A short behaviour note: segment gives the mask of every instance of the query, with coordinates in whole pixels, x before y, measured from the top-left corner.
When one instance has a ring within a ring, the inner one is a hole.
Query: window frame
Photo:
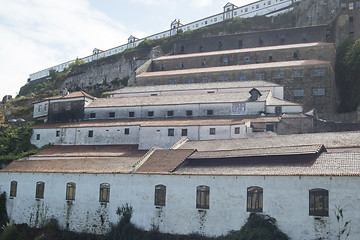
[[[207,116],[213,116],[214,115],[214,111],[212,109],[208,109],[207,112]]]
[[[168,131],[168,136],[174,136],[175,134],[175,129],[173,128],[169,128]]]
[[[130,111],[128,114],[129,117],[131,118],[135,117],[135,112],[134,111]]]
[[[109,203],[110,197],[110,184],[108,183],[102,183],[100,184],[99,195],[99,202],[102,203]]]
[[[17,195],[17,185],[18,185],[17,181],[13,180],[12,182],[11,180],[10,187],[10,192],[9,197],[12,198],[16,197]]]
[[[109,112],[109,118],[115,118],[115,112]]]
[[[262,188],[258,186],[252,186],[247,188],[247,212],[263,212],[263,188]]]
[[[209,131],[209,135],[216,135],[216,128],[210,128]]]
[[[130,128],[125,128],[124,131],[124,135],[129,135],[130,133]]]
[[[193,115],[193,111],[191,110],[186,110],[186,116],[192,116]]]
[[[181,132],[181,136],[187,136],[188,134],[188,129],[182,129]]]
[[[72,182],[68,182],[66,185],[66,200],[69,201],[75,201],[76,191],[76,183]]]
[[[167,110],[167,117],[173,117],[174,115],[174,111],[173,110],[169,110],[168,112]]]
[[[325,189],[319,188],[309,189],[309,216],[329,216],[329,191]],[[317,201],[318,198],[321,202],[322,203],[318,202]],[[320,210],[316,209],[320,208]]]
[[[157,206],[166,206],[166,186],[162,184],[159,184],[155,186],[154,199],[154,205]]]
[[[198,185],[196,189],[196,208],[201,209],[209,209],[210,205],[210,187],[205,185]]]
[[[94,131],[93,130],[89,130],[88,133],[88,137],[91,138],[94,136]]]
[[[91,114],[90,112],[89,118],[96,118],[96,113],[92,112]]]
[[[35,198],[38,199],[44,199],[44,192],[45,186],[45,182],[41,181],[37,181],[39,182],[36,182],[36,187]]]

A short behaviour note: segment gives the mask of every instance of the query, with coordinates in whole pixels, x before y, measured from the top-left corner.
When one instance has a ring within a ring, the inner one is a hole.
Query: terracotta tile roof
[[[196,149],[199,151],[209,151],[232,150],[247,149],[251,148],[264,147],[262,148],[271,147],[283,147],[287,146],[310,145],[314,145],[319,144],[323,145],[327,148],[325,149],[334,148],[355,147],[360,146],[360,131],[353,132],[334,132],[320,133],[298,134],[274,136],[263,138],[236,139],[220,140],[210,140],[192,141],[188,141],[179,148],[184,149]]]
[[[240,88],[245,88],[268,87],[280,87],[280,85],[274,83],[263,81],[254,80],[252,81],[248,81],[226,82],[219,82],[203,83],[181,84],[154,85],[152,86],[139,86],[127,87],[113,91],[111,94],[122,93],[124,94],[129,93],[145,93],[167,91],[178,91],[201,90],[225,89]]]
[[[137,173],[170,173],[174,171],[188,156],[192,154],[195,150],[183,150],[175,149],[177,150],[171,149],[167,150],[161,149],[155,150],[152,154],[143,165],[138,168]]]
[[[163,56],[156,59],[153,61],[161,61],[173,59],[180,59],[198,57],[203,57],[220,55],[231,54],[247,53],[252,52],[258,52],[267,51],[282,50],[286,49],[303,48],[313,47],[324,46],[333,46],[334,48],[334,43],[314,42],[312,43],[307,43],[293,44],[285,45],[269,46],[265,47],[247,48],[244,49],[226,50],[210,52],[196,53],[177,55]]]
[[[302,60],[298,61],[287,61],[279,62],[263,63],[255,64],[237,65],[217,67],[203,68],[192,69],[174,70],[165,71],[151,72],[145,72],[135,77],[138,79],[152,77],[171,76],[176,77],[176,75],[197,74],[224,72],[237,71],[261,69],[279,68],[288,67],[295,67],[315,65],[320,65],[331,66],[331,62],[326,61],[314,60]]]
[[[241,102],[245,102],[249,100],[250,94],[246,92],[233,92],[229,93],[215,93],[195,94],[173,95],[148,96],[125,98],[100,98],[95,100],[86,107],[87,108],[119,107],[136,106],[150,106],[169,105],[190,104],[213,103],[224,103]],[[264,102],[269,94],[269,91],[263,91],[261,97],[256,101],[260,102]]]
[[[175,174],[216,175],[245,175],[268,176],[306,175],[313,176],[360,176],[360,151],[358,152],[339,152],[333,153],[331,152],[323,153],[314,161],[288,162],[290,163],[282,162],[277,162],[275,161],[267,163],[253,163],[249,162],[243,163],[236,162],[224,164],[211,165],[192,163],[190,163],[176,170]]]

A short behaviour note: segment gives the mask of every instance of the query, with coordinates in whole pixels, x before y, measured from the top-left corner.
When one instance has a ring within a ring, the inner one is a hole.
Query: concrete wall
[[[49,101],[42,101],[44,102],[39,102],[34,104],[33,113],[33,118],[46,117],[48,116],[49,105]]]
[[[246,221],[249,214],[246,210],[247,188],[253,186],[263,187],[263,212],[275,218],[280,229],[295,240],[322,239],[335,239],[339,228],[334,212],[337,206],[343,209],[344,221],[350,220],[351,231],[348,240],[356,240],[360,238],[359,207],[358,203],[360,196],[356,190],[360,183],[359,177],[297,176],[206,176],[123,174],[95,174],[35,173],[0,173],[0,189],[5,190],[9,197],[10,182],[14,180],[18,182],[17,197],[7,200],[7,209],[10,219],[18,223],[27,223],[33,226],[41,224],[44,220],[54,217],[58,219],[60,226],[75,231],[85,231],[95,233],[103,233],[109,229],[109,224],[117,222],[116,209],[129,202],[134,209],[134,213],[131,220],[137,227],[148,230],[155,226],[162,232],[187,234],[194,233],[209,235],[218,235],[225,234],[232,230],[238,230]],[[329,190],[329,217],[319,217],[309,216],[309,190],[314,188],[321,188]],[[200,185],[206,185],[210,187],[210,209],[196,209],[196,188]],[[154,189],[156,184],[163,184],[167,187],[166,200],[166,206],[158,207],[154,206]],[[99,203],[99,187],[101,183],[110,183],[110,202],[103,205]],[[75,201],[66,202],[65,195],[67,182],[76,182],[76,194]],[[37,181],[45,181],[44,200],[35,200],[35,187]]]

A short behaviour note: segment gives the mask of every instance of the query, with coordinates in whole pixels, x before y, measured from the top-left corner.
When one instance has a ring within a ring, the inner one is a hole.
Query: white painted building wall
[[[54,217],[58,219],[60,226],[78,232],[86,231],[94,233],[101,233],[109,229],[109,223],[117,223],[116,209],[127,203],[133,207],[134,213],[131,220],[137,227],[148,230],[157,225],[161,232],[186,234],[199,233],[211,236],[225,234],[232,230],[238,230],[246,221],[249,214],[246,210],[247,188],[253,186],[263,187],[263,212],[275,218],[280,229],[288,235],[292,240],[325,239],[336,239],[339,225],[334,214],[337,205],[343,210],[344,220],[351,220],[351,230],[348,240],[360,240],[360,208],[358,203],[360,199],[360,193],[356,190],[360,184],[360,177],[312,176],[218,176],[173,175],[121,174],[77,174],[55,173],[0,173],[0,189],[5,190],[9,197],[10,182],[14,180],[18,182],[17,197],[7,200],[7,210],[10,217],[15,223],[26,223],[34,226],[38,211],[38,225],[42,220]],[[309,216],[309,190],[315,188],[321,188],[329,190],[329,217],[319,217]],[[210,187],[210,208],[200,211],[196,207],[196,188],[200,185],[206,185]],[[156,184],[162,184],[166,186],[166,206],[157,208],[154,205],[154,189]],[[110,183],[110,202],[105,205],[99,204],[99,187],[101,183]],[[68,204],[65,199],[66,185],[67,181],[76,183],[76,199]],[[45,181],[45,192],[43,200],[35,200],[36,181]],[[40,213],[46,216],[40,218]],[[100,218],[104,220],[103,225]]]
[[[297,113],[302,112],[302,107],[298,105],[294,105],[296,106],[281,106],[282,110],[282,113]],[[269,114],[275,114],[275,107],[277,106],[266,106],[266,113]]]
[[[34,103],[33,112],[33,117],[34,119],[40,117],[46,117],[48,115],[49,101],[44,101],[42,102]]]
[[[210,25],[220,22],[227,18],[225,13],[224,12],[202,19],[195,21],[185,25],[182,25],[177,29],[172,29],[155,34],[135,41],[131,43],[127,43],[111,49],[104,51],[100,52],[96,54],[81,58],[85,63],[97,60],[100,58],[110,56],[122,52],[128,48],[135,47],[139,45],[143,41],[146,39],[157,39],[161,38],[168,37],[177,33],[178,29],[182,30],[183,32],[189,30],[193,30]],[[261,0],[232,10],[231,17],[240,17],[245,18],[252,17],[258,15],[276,15],[277,13],[269,14],[275,11],[287,7],[291,4],[293,0]],[[75,59],[46,69],[45,69],[29,75],[29,81],[31,81],[45,77],[49,76],[49,71],[52,69],[56,70],[60,72],[67,68],[70,64],[75,62]],[[284,10],[278,13],[282,13],[289,10]]]

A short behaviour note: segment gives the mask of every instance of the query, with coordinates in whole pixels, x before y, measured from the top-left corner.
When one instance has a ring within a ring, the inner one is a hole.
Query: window
[[[242,74],[238,75],[238,79],[237,77],[238,81],[246,81],[246,75]]]
[[[276,116],[280,116],[282,112],[282,107],[280,106],[276,106],[275,108],[275,112]]]
[[[199,48],[199,52],[202,52],[203,50],[203,46],[200,46]]]
[[[313,189],[309,190],[309,215],[314,216],[328,216],[328,208],[329,204],[328,197],[328,190],[322,189]]]
[[[36,191],[35,198],[39,199],[43,199],[44,197],[44,191],[45,183],[41,181],[40,181],[36,183]]]
[[[99,201],[99,202],[103,202],[105,203],[109,202],[110,194],[110,184],[106,183],[102,183],[101,185],[100,183]]]
[[[210,188],[207,186],[202,185],[197,187],[196,204],[196,208],[207,209],[209,209],[209,204]]]
[[[249,56],[245,56],[244,59],[247,64],[250,60],[250,57]]]
[[[115,112],[109,112],[109,118],[115,118]]]
[[[167,111],[167,116],[170,117],[174,116],[174,111]]]
[[[193,115],[193,111],[191,110],[187,110],[186,112],[186,116],[192,116]]]
[[[297,89],[295,90],[294,91],[294,97],[303,97],[304,95],[304,90],[302,89]]]
[[[166,186],[162,185],[156,185],[155,188],[154,205],[159,206],[165,206],[166,200]]]
[[[154,111],[148,111],[148,117],[153,117],[154,115]]]
[[[60,137],[60,131],[58,129],[56,132],[56,137]]]
[[[88,137],[93,137],[93,130],[89,130],[88,135]]]
[[[49,104],[45,103],[44,106],[44,111],[47,111],[47,105]]]
[[[129,128],[125,128],[124,130],[124,134],[127,135],[129,135],[130,129]]]
[[[75,200],[75,194],[76,188],[76,184],[72,182],[68,182],[70,183],[67,183],[66,194],[66,200]]]
[[[218,43],[218,48],[221,49],[223,45],[221,41]]]
[[[17,193],[17,182],[15,181],[11,181],[10,188],[10,197],[16,197]]]
[[[235,135],[236,134],[240,134],[240,127],[235,127],[234,130]]]
[[[169,84],[176,84],[176,80],[172,79],[173,80],[169,80]]]
[[[168,129],[168,136],[174,136],[174,129]]]
[[[302,38],[303,42],[306,42],[308,38],[308,34],[307,33],[303,33]]]
[[[206,60],[204,58],[201,62],[201,64],[203,67],[206,66]]]
[[[186,52],[185,51],[185,48],[182,44],[180,51],[182,53]]]
[[[238,47],[239,49],[243,48],[243,40],[239,40],[238,43]]]
[[[224,57],[223,60],[223,65],[228,65],[228,57]]]
[[[207,110],[207,114],[208,116],[212,116],[213,114],[213,110]]]
[[[40,104],[38,107],[38,112],[41,112],[42,110],[42,106]]]
[[[275,128],[273,124],[270,124],[266,125],[266,131],[269,131],[274,132],[274,130]]]
[[[164,70],[165,69],[164,64],[161,64],[161,70]]]
[[[273,55],[271,54],[270,53],[268,57],[269,61],[270,63],[273,59]]]
[[[298,57],[298,53],[296,52],[293,53],[293,58],[297,59]]]
[[[298,71],[294,71],[294,76],[295,78],[299,78],[303,77],[303,71],[301,70],[296,70]]]
[[[129,112],[129,117],[134,117],[135,115],[135,113],[133,112]]]
[[[257,187],[256,186],[252,187],[249,187],[247,190],[247,211],[250,212],[262,212],[263,210],[263,190],[261,187]]]
[[[71,102],[67,102],[65,108],[67,110],[71,110]]]
[[[265,80],[265,73],[256,73],[255,76],[256,80]]]
[[[40,140],[40,134],[37,134],[36,136],[36,140]]]
[[[275,72],[274,74],[274,78],[277,79],[283,79],[284,77],[284,72]]]
[[[205,83],[209,83],[210,82],[210,78],[208,77],[203,77],[202,82]]]
[[[318,56],[321,57],[324,55],[324,51],[323,50],[319,50],[318,52]]]
[[[354,3],[349,3],[349,10],[353,10],[354,6]]]
[[[56,110],[54,111],[58,110],[58,103],[54,103],[53,108],[53,110]]]
[[[181,134],[181,136],[187,136],[187,129],[182,129]]]
[[[315,69],[314,72],[314,76],[324,76],[325,74],[325,70],[323,69]]]
[[[325,89],[323,88],[317,88],[313,89],[313,95],[316,96],[321,96],[325,95]]]
[[[154,82],[152,81],[148,81],[147,83],[146,81],[146,86],[153,86],[154,84]]]
[[[222,82],[227,82],[228,81],[228,77],[226,76],[219,76],[219,81]]]
[[[209,134],[211,135],[215,135],[216,133],[216,128],[210,128]]]
[[[189,84],[190,84],[194,83],[194,79],[190,78],[188,79],[186,79],[186,83]]]
[[[96,118],[96,113],[90,113],[90,118]]]
[[[184,62],[181,62],[180,67],[182,70],[185,66],[184,65]]]

